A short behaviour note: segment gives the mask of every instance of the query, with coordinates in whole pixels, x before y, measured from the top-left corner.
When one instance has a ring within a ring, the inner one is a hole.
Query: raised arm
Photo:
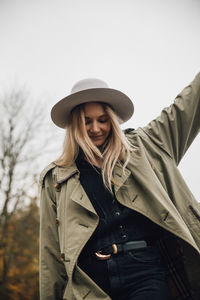
[[[177,165],[191,144],[198,133],[200,126],[200,73],[198,73],[194,80],[177,96],[173,104],[163,110],[160,116],[148,124],[144,129],[147,134],[152,140],[163,148],[175,161]]]

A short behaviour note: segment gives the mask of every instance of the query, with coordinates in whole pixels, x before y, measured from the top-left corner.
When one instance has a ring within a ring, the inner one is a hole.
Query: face
[[[108,137],[111,130],[111,123],[109,117],[104,110],[103,106],[98,103],[92,102],[90,103],[86,103],[84,106],[85,124],[88,135],[95,146],[99,147],[102,146]]]

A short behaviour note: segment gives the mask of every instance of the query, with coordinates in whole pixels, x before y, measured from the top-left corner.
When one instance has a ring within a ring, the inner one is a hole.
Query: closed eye
[[[85,118],[85,124],[87,125],[91,123],[91,119],[87,118]]]
[[[106,119],[100,119],[99,122],[102,123],[106,123],[108,121],[107,117]]]
[[[98,121],[98,122],[103,124],[104,123],[108,122],[109,118],[108,119],[107,115],[101,115],[103,116],[99,116]],[[91,123],[92,123],[93,119],[88,117],[85,117],[85,124],[87,125]]]

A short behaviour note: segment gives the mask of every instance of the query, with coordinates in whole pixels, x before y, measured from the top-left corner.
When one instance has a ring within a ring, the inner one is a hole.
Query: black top
[[[162,229],[148,218],[137,212],[124,206],[118,202],[115,196],[109,192],[109,191],[105,186],[102,178],[101,169],[94,167],[84,160],[79,158],[75,161],[80,172],[80,182],[88,196],[99,217],[99,223],[94,233],[87,243],[84,249],[87,253],[92,253],[100,249],[113,244],[114,243],[122,243],[133,240],[140,240],[147,239],[149,240],[158,238],[160,236]]]

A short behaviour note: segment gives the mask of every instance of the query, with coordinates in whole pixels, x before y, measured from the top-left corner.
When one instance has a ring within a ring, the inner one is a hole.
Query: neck
[[[98,156],[95,155],[95,159],[96,161],[95,166],[99,168],[102,168],[103,163],[103,159],[98,157]],[[87,159],[84,154],[84,153],[80,147],[79,156],[78,154],[79,159],[87,160]]]

